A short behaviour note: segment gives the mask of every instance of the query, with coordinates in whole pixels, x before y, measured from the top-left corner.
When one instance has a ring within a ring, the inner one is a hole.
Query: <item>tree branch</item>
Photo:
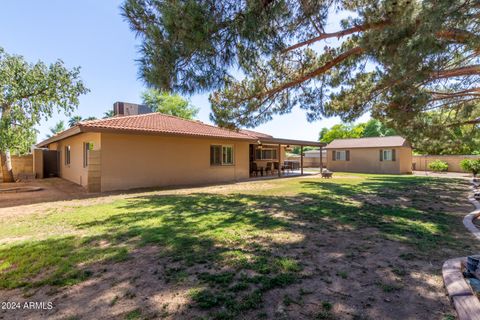
[[[282,54],[313,43],[319,41],[329,38],[337,37],[338,38],[358,32],[364,31],[368,29],[373,29],[382,27],[389,24],[385,21],[377,23],[366,24],[335,32],[331,33],[323,33],[318,36],[296,44],[288,47],[282,50]]]
[[[335,58],[329,61],[320,67],[295,79],[276,87],[269,90],[248,98],[245,100],[249,100],[253,98],[259,98],[267,96],[269,97],[275,94],[284,90],[295,86],[301,83],[317,76],[324,73],[347,59],[355,55],[359,55],[365,51],[362,47],[355,47],[341,54]]]
[[[298,43],[294,45],[288,47],[282,50],[282,54],[296,49],[325,39],[337,37],[338,38],[355,33],[365,31],[371,29],[376,29],[384,27],[391,23],[388,21],[382,21],[377,23],[367,23],[363,25],[355,26],[351,28],[335,32],[329,33],[323,33],[318,36]],[[451,29],[449,30],[443,30],[435,33],[438,38],[444,38],[442,39],[452,40],[461,43],[465,43],[469,39],[479,36],[471,32],[465,30],[457,29]]]
[[[480,87],[474,87],[476,88],[472,88],[460,91],[452,92],[439,92],[433,91],[427,93],[434,95],[434,100],[446,99],[451,98],[469,96],[479,96],[480,94]]]
[[[463,125],[467,125],[471,124],[473,125],[480,124],[480,117],[478,117],[478,118],[466,121],[459,122],[452,124],[448,125],[448,127],[453,127]]]
[[[434,80],[448,78],[456,77],[461,76],[465,76],[480,75],[480,65],[472,65],[470,66],[460,67],[458,68],[440,71],[433,73],[431,79]]]

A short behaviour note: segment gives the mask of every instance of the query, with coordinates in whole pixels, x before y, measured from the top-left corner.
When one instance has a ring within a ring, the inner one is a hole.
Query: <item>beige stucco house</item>
[[[149,187],[191,185],[244,180],[251,176],[252,164],[262,169],[277,162],[278,169],[283,166],[285,146],[294,145],[325,146],[317,142],[274,138],[269,135],[247,130],[235,131],[159,113],[149,113],[140,115],[120,116],[105,119],[80,122],[75,126],[38,144],[34,154],[34,164],[37,177],[59,176],[85,187],[92,191],[107,191]],[[283,174],[282,170],[265,171],[265,174]]]
[[[348,172],[371,173],[401,174],[412,173],[412,148],[405,138],[398,136],[392,136],[388,137],[380,137],[347,139],[336,139],[326,146],[328,160],[327,164],[327,168],[332,171]]]

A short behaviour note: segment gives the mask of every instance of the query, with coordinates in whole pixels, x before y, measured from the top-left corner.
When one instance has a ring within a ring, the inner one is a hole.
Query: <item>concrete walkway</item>
[[[442,272],[445,286],[455,308],[459,319],[462,320],[480,320],[480,302],[476,295],[472,290],[470,286],[467,282],[462,273],[462,263],[466,263],[466,257],[447,260],[442,267]],[[480,231],[473,222],[480,214],[480,202],[475,199],[472,194],[468,199],[475,207],[475,210],[466,215],[463,221],[466,228],[480,241]],[[472,179],[472,190],[473,192],[478,185],[478,183]]]

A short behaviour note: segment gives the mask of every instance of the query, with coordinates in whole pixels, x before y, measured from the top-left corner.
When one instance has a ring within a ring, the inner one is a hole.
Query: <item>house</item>
[[[57,176],[81,185],[92,191],[107,191],[137,188],[204,184],[244,180],[250,178],[253,166],[261,170],[253,173],[282,175],[285,148],[293,145],[321,147],[325,145],[317,142],[275,138],[269,135],[248,130],[235,131],[159,113],[148,113],[124,116],[120,114],[111,118],[81,122],[74,126],[38,144],[34,154],[34,164],[37,177]],[[267,167],[281,169],[267,171]],[[135,112],[135,108],[130,108],[130,112]],[[299,173],[303,174],[303,167]]]
[[[319,148],[314,150],[308,150],[303,152],[304,157],[303,162],[304,167],[309,168],[318,168],[322,165],[325,168],[328,160],[327,156],[326,151],[325,149],[322,149],[322,153],[320,156],[320,152]],[[301,157],[301,155],[293,154],[289,154],[288,158],[287,159],[291,161],[295,161],[300,163]]]
[[[332,171],[348,172],[371,173],[398,174],[412,173],[412,148],[405,138],[398,136],[391,136],[387,137],[379,137],[346,139],[336,139],[326,146],[328,160],[327,164],[327,168]]]

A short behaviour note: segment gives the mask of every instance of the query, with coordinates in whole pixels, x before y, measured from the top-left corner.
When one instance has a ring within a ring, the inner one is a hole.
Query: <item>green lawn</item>
[[[472,245],[461,224],[463,207],[455,208],[456,203],[462,202],[467,183],[459,180],[404,176],[337,174],[338,179],[324,180],[318,178],[300,179],[286,179],[252,182],[251,187],[216,190],[205,189],[189,194],[151,194],[127,198],[109,203],[58,210],[53,209],[46,213],[1,219],[0,228],[0,289],[22,288],[28,290],[47,285],[60,287],[73,285],[98,276],[90,266],[123,263],[131,258],[131,252],[146,246],[158,247],[158,259],[166,259],[172,264],[172,268],[166,268],[161,277],[169,285],[181,284],[189,288],[188,295],[196,315],[214,318],[229,318],[252,312],[257,317],[266,317],[265,296],[274,290],[286,290],[281,303],[287,306],[299,305],[301,297],[312,294],[301,285],[311,280],[325,279],[325,286],[331,281],[347,281],[352,271],[330,270],[329,265],[311,266],[311,256],[326,250],[321,243],[327,237],[338,236],[335,241],[350,237],[345,230],[354,231],[348,251],[339,243],[336,251],[343,252],[343,259],[350,259],[370,250],[368,241],[381,247],[383,242],[400,250],[392,254],[391,270],[401,278],[423,262],[434,263],[432,274],[438,275],[442,259],[465,254],[478,247]],[[400,285],[384,283],[379,279],[372,290],[387,292],[406,290],[409,280]],[[318,319],[333,319],[332,302],[324,301],[316,312]],[[294,294],[287,290],[290,286],[297,288]]]

